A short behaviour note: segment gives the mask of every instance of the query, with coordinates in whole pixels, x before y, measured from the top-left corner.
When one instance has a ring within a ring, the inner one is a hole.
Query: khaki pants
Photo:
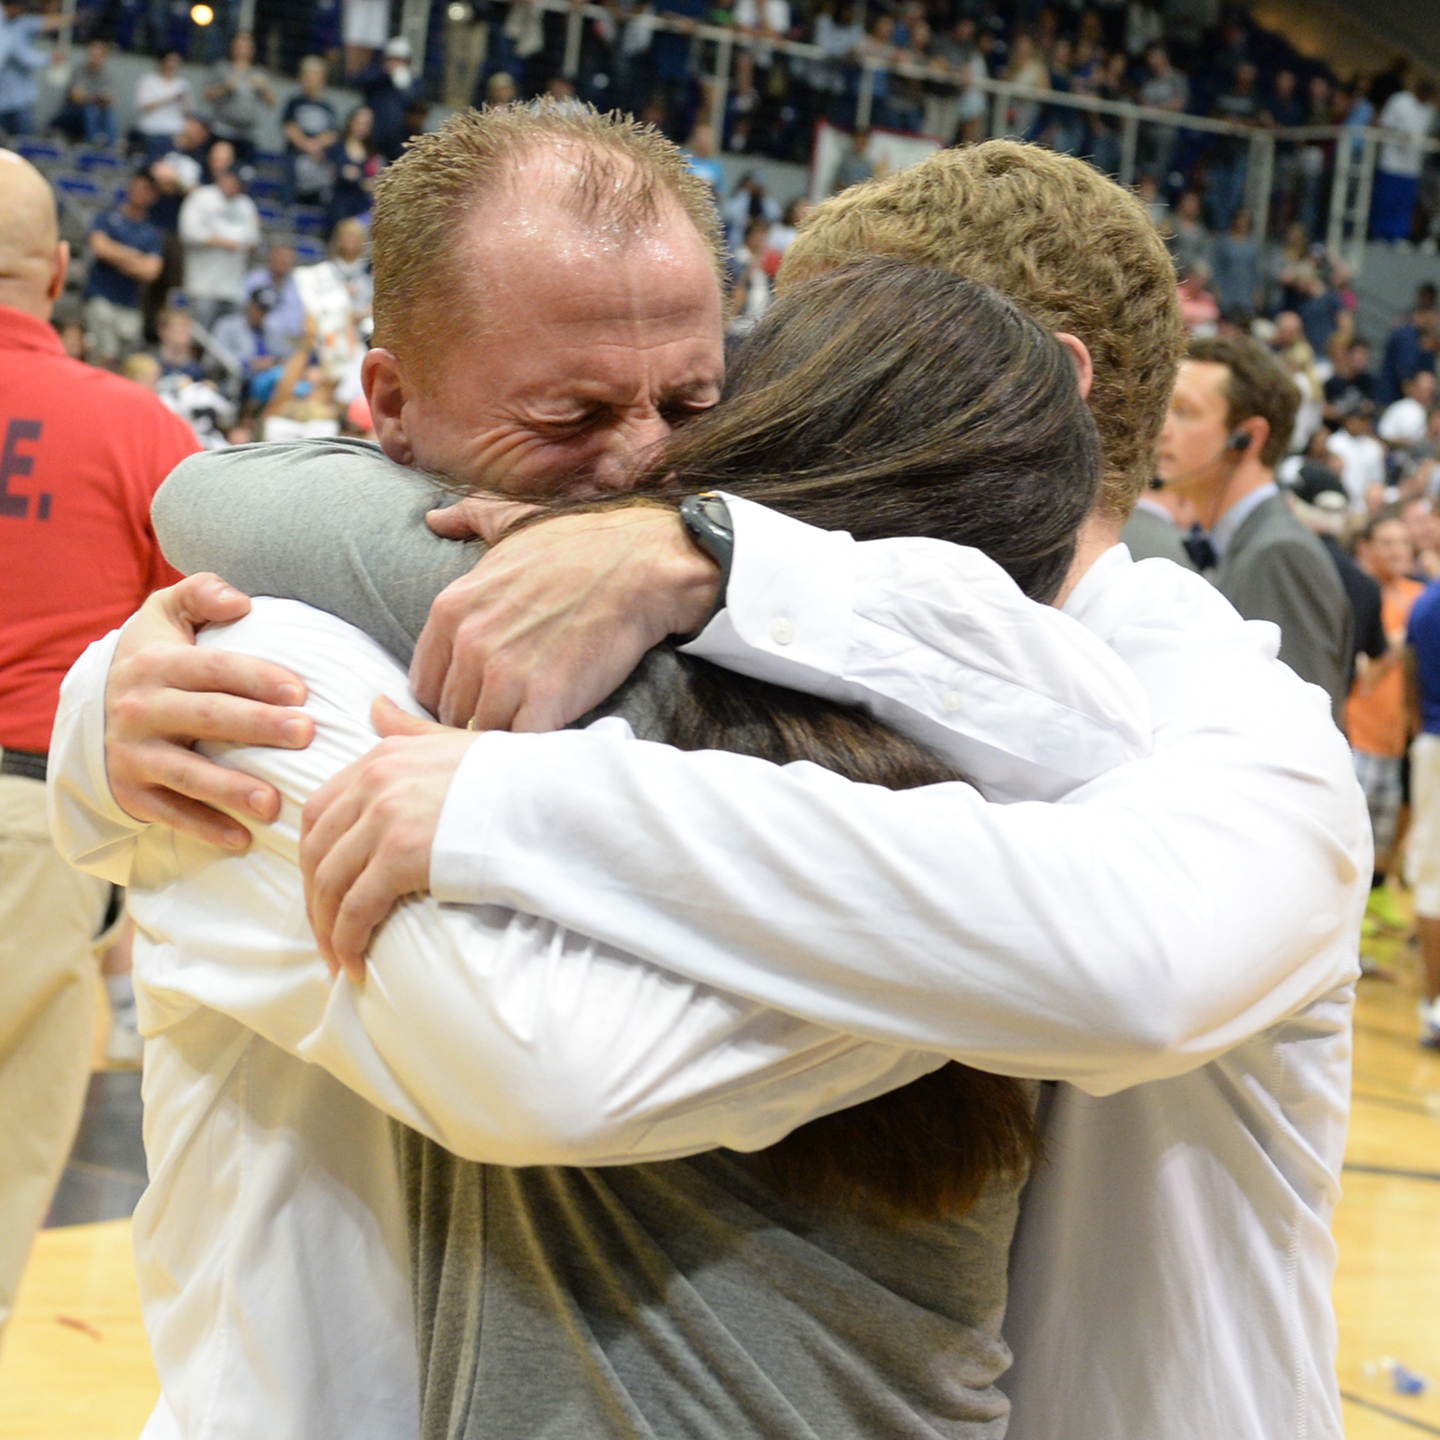
[[[143,318],[140,310],[118,306],[101,296],[92,296],[84,302],[83,319],[90,361],[101,363],[117,362],[144,348]]]
[[[1422,732],[1413,742],[1410,750],[1412,819],[1406,842],[1405,868],[1407,881],[1412,888],[1415,914],[1421,919],[1440,919],[1440,736]]]
[[[72,869],[60,858],[49,836],[43,782],[0,774],[0,1331],[10,1316],[30,1245],[44,1218],[75,1137],[87,1087],[96,1018],[97,965],[93,945],[106,911],[109,885]]]

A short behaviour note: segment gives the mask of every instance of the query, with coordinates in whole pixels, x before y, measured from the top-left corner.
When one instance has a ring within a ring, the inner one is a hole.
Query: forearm
[[[736,548],[725,609],[686,650],[741,673],[862,707],[942,754],[992,798],[1054,798],[1116,765],[1149,753],[1151,726],[1149,706],[1130,669],[1104,643],[1067,615],[1028,600],[998,566],[977,550],[914,538],[856,544],[848,535],[823,532],[747,502],[730,501]],[[1017,706],[1027,723],[1016,725]]]
[[[467,572],[479,557],[480,546],[439,539],[424,525],[424,514],[445,498],[434,481],[387,460],[376,446],[343,441],[256,446],[198,455],[178,467],[158,491],[151,517],[166,557],[184,573],[213,570],[244,592],[297,599],[345,619],[380,642],[401,664],[407,664],[434,597],[443,587]]]
[[[896,793],[849,785],[808,765],[777,769],[742,757],[613,744],[604,733],[482,736],[458,772],[433,848],[431,890],[442,899],[510,904],[545,915],[652,959],[663,952],[682,973],[842,1031],[943,1052],[996,1072],[1067,1079],[1097,1094],[1192,1069],[1350,976],[1370,851],[1365,813],[1343,745],[1314,695],[1274,662],[1269,630],[1244,625],[1211,593],[1208,613],[1166,631],[1145,619],[1110,638],[1157,704],[1155,753],[1080,788],[1059,805],[992,805],[964,785]]]

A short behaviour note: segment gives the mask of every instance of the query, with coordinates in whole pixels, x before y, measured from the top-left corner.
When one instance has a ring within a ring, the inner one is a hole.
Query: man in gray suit
[[[1168,486],[1191,501],[1212,546],[1210,578],[1246,619],[1273,620],[1281,629],[1280,658],[1305,679],[1327,690],[1338,722],[1344,700],[1354,624],[1351,608],[1333,565],[1318,539],[1298,522],[1275,482],[1274,471],[1292,431],[1300,397],[1293,381],[1275,356],[1247,337],[1193,341],[1181,367],[1160,443],[1158,473]]]
[[[1192,570],[1196,567],[1185,548],[1186,535],[1165,502],[1168,496],[1147,491],[1142,494],[1121,533],[1122,542],[1127,546],[1133,559],[1164,558]]]

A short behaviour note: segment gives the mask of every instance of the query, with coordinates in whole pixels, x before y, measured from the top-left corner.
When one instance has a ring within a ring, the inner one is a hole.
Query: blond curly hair
[[[943,267],[998,290],[1047,328],[1075,334],[1089,349],[1095,373],[1088,401],[1104,448],[1104,477],[1097,509],[1122,523],[1154,472],[1154,453],[1185,344],[1172,261],[1139,198],[1078,160],[1030,145],[998,140],[938,153],[912,167],[850,188],[812,210],[786,254],[777,280],[781,289],[863,256],[888,256]]]

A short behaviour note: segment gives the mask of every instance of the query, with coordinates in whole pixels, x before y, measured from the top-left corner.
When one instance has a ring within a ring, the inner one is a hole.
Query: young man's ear
[[[406,433],[404,411],[406,397],[404,379],[399,361],[391,351],[373,347],[366,354],[362,363],[362,386],[371,411],[372,423],[378,443],[389,458],[399,464],[410,465],[414,460],[414,450]]]
[[[1248,442],[1240,453],[1246,458],[1258,460],[1270,436],[1270,426],[1267,419],[1259,415],[1250,417],[1237,426],[1233,434],[1249,436]]]
[[[1077,336],[1067,332],[1056,332],[1055,337],[1066,350],[1070,352],[1076,367],[1078,385],[1082,399],[1087,400],[1093,381],[1093,363],[1087,347]]]

